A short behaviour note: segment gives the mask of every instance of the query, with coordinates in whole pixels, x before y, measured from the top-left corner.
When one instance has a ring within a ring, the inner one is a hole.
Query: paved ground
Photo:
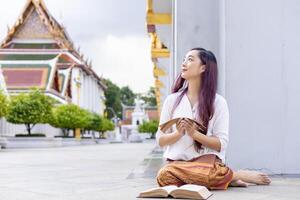
[[[154,146],[153,142],[142,143],[102,144],[98,145],[56,148],[34,149],[8,149],[0,151],[0,200],[33,200],[37,199],[42,200],[76,200],[135,199],[139,191],[156,186],[155,177],[156,172],[162,164],[161,153],[157,152],[152,152]],[[224,200],[235,199],[257,199],[262,200],[266,199],[279,200],[285,199],[300,200],[300,177],[286,177],[278,176],[273,178],[273,182],[271,186],[252,186],[248,188],[231,188],[227,191],[222,191],[214,192],[214,194],[210,199],[220,199]]]

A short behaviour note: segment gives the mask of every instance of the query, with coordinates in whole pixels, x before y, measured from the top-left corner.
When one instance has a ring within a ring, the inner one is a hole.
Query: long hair
[[[210,51],[206,50],[203,48],[194,48],[190,50],[198,50],[198,56],[200,59],[202,64],[206,66],[204,72],[200,75],[201,81],[201,86],[199,92],[198,99],[198,103],[196,120],[205,127],[202,133],[206,135],[207,133],[209,120],[213,117],[214,111],[214,103],[216,94],[217,86],[217,78],[218,74],[217,65],[217,61],[215,55]],[[179,75],[174,83],[172,90],[172,93],[180,92],[180,94],[177,98],[173,107],[172,114],[177,107],[188,90],[188,85],[186,80]],[[196,151],[199,152],[201,148],[201,144],[194,140],[194,146]]]

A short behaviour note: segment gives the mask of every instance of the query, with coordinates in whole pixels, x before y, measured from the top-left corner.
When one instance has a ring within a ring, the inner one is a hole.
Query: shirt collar
[[[198,106],[198,102],[199,101],[195,102],[196,103],[192,106],[190,101],[186,93],[185,92],[184,97],[188,103],[189,105],[189,106],[193,112],[195,112]]]

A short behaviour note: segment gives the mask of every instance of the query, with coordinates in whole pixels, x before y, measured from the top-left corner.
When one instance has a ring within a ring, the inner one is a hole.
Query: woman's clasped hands
[[[195,123],[187,118],[183,118],[179,120],[176,124],[176,128],[179,133],[183,136],[186,133],[191,137],[194,139],[195,135],[198,133],[197,128],[197,127],[196,123]]]

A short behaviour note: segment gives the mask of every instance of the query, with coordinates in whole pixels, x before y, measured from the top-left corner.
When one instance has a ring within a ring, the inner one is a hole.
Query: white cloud
[[[120,86],[125,86],[127,85],[131,88],[136,92],[147,92],[150,86],[152,86],[154,82],[152,70],[152,63],[150,57],[150,42],[148,37],[138,36],[126,36],[122,37],[111,35],[106,36],[108,37],[102,38],[97,38],[86,42],[81,47],[85,55],[89,55],[93,61],[93,65],[94,69],[99,75],[103,74],[103,77],[108,78]]]

